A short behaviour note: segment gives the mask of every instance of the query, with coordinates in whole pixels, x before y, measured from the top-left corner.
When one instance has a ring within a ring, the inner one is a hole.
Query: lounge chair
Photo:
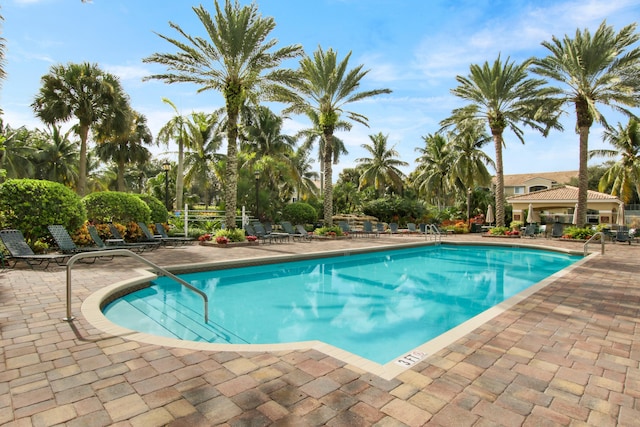
[[[526,237],[535,238],[537,234],[536,225],[537,224],[531,223],[533,224],[528,224],[525,228],[523,236]]]
[[[258,239],[269,240],[270,242],[277,241],[283,242],[289,240],[289,233],[268,233],[264,227],[264,225],[260,223],[253,223],[252,225]]]
[[[305,235],[307,240],[312,240],[315,236],[314,234],[307,231],[302,224],[296,224],[295,227],[299,234],[304,235]]]
[[[98,251],[102,251],[105,249],[98,247],[78,247],[73,241],[67,230],[61,225],[49,225],[48,229],[55,241],[60,251],[65,254],[73,254]],[[93,258],[93,262],[97,258]],[[99,258],[105,257],[104,255]]]
[[[149,229],[146,224],[142,222],[137,223],[143,233],[143,237],[142,242],[159,242],[163,245],[168,246],[181,246],[185,243],[180,240],[176,240],[172,238],[163,238],[161,234],[154,235]]]
[[[375,237],[379,237],[379,231],[377,230],[373,230],[373,226],[371,222],[367,220],[363,222],[363,234],[366,236]]]
[[[113,244],[129,246],[142,246],[150,250],[153,250],[160,246],[163,243],[160,241],[134,242],[126,242],[124,238],[121,234],[117,227],[110,222],[109,227],[110,231],[114,239],[108,239],[106,244]]]
[[[390,229],[392,234],[398,234],[399,230],[399,227],[397,223],[389,223],[389,229]]]
[[[125,249],[133,251],[137,253],[141,253],[149,247],[145,244],[127,243],[123,241],[115,244],[106,244],[102,239],[94,225],[88,225],[87,228],[92,239],[96,245],[98,247],[104,250],[115,249]]]
[[[296,230],[290,222],[286,221],[282,221],[280,224],[283,230],[291,236],[294,240],[296,239],[309,241],[309,237],[307,232],[302,233],[298,230]]]
[[[350,235],[356,237],[364,234],[360,231],[352,229],[348,223],[349,222],[343,221],[339,221],[338,224],[342,231],[345,235]]]
[[[627,242],[630,246],[632,239],[626,226],[622,227],[616,231],[614,242]]]
[[[36,265],[47,268],[51,262],[55,262],[58,266],[64,266],[66,262],[71,256],[70,254],[35,254],[26,242],[21,231],[9,229],[0,231],[0,239],[11,257],[7,261],[13,260],[12,268],[20,261],[24,262],[32,268]]]
[[[409,233],[414,234],[420,233],[420,231],[416,228],[416,224],[414,223],[407,223],[407,228]]]
[[[162,239],[168,240],[172,240],[176,242],[180,242],[183,244],[192,244],[196,241],[195,240],[189,237],[172,237],[168,236],[165,229],[163,224],[159,223],[155,223],[156,231],[157,234],[161,236]]]
[[[383,223],[379,222],[376,223],[376,228],[379,234],[380,233],[384,233],[385,231],[385,227]]]
[[[564,228],[562,224],[558,222],[557,222],[553,224],[551,233],[551,237],[554,238],[558,238],[562,237]]]

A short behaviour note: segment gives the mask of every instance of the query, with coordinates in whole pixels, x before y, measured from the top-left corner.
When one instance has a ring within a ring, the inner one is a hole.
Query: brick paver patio
[[[632,426],[640,424],[640,332],[638,325],[640,310],[640,245],[607,244],[606,255],[592,258],[532,296],[389,381],[313,350],[270,352],[213,352],[164,347],[111,336],[91,326],[80,313],[81,302],[90,294],[108,284],[131,277],[131,267],[138,268],[131,260],[121,259],[73,268],[73,304],[75,322],[60,321],[65,315],[65,269],[52,267],[46,271],[21,268],[0,271],[0,424],[10,426],[209,426],[214,425],[249,426],[422,426],[545,426],[550,425]],[[389,237],[223,249],[196,246],[156,251],[143,255],[162,266],[210,261],[388,244],[393,245],[416,238]],[[558,246],[581,250],[581,244],[540,239],[523,239],[517,242]],[[450,240],[481,239],[477,236],[451,236]]]

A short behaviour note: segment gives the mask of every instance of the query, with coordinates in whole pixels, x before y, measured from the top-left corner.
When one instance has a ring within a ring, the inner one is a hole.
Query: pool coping
[[[572,271],[600,253],[592,253],[502,302],[471,318],[459,325],[385,364],[380,364],[342,349],[317,340],[286,343],[262,344],[240,344],[212,343],[189,341],[149,334],[122,327],[108,320],[102,312],[102,307],[113,298],[113,294],[122,294],[124,291],[155,279],[159,276],[145,268],[135,268],[131,270],[140,276],[124,280],[105,287],[93,293],[82,302],[81,311],[86,320],[97,329],[111,335],[149,344],[194,350],[205,351],[268,352],[287,352],[306,349],[314,349],[344,362],[349,369],[360,372],[369,372],[389,381],[417,363],[456,341]],[[182,273],[206,270],[261,265],[286,261],[293,261],[392,250],[388,247],[363,248],[280,255],[193,264],[179,264],[166,269],[173,273]],[[564,253],[583,256],[582,252],[560,248],[509,242],[447,242],[441,244],[456,246],[485,246],[516,247]],[[397,245],[396,249],[426,246],[434,246],[437,242],[411,242]]]

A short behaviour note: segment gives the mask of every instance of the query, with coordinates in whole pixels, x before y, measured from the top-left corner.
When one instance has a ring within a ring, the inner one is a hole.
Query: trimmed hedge
[[[282,217],[285,221],[289,221],[293,224],[314,224],[317,220],[317,213],[314,207],[309,204],[302,202],[295,202],[285,206],[282,212]]]
[[[50,236],[46,226],[56,224],[63,225],[69,232],[73,232],[83,225],[87,217],[85,209],[78,195],[70,189],[61,184],[49,181],[29,179],[10,179],[0,185],[0,211],[4,217],[2,226],[21,230],[27,240],[33,242],[37,239]]]
[[[150,223],[154,223],[158,222],[161,223],[168,223],[168,212],[164,204],[160,200],[155,197],[151,195],[145,194],[136,194],[141,199],[147,204],[151,211]]]
[[[96,223],[115,222],[126,224],[130,222],[142,222],[149,223],[151,216],[151,209],[138,195],[134,194],[120,192],[107,191],[89,194],[82,199],[82,202],[85,206],[88,218]]]

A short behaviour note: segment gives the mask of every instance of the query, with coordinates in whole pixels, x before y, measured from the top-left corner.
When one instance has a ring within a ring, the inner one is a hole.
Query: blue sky
[[[351,68],[361,64],[370,71],[363,82],[362,89],[389,88],[393,93],[354,104],[349,108],[368,116],[370,128],[355,123],[351,132],[340,134],[349,152],[334,169],[334,180],[343,168],[356,166],[355,159],[366,156],[360,145],[370,142],[368,135],[382,132],[410,166],[405,172],[413,171],[418,147],[425,147],[421,137],[439,130],[439,122],[463,104],[449,93],[456,86],[455,75],[468,75],[469,64],[495,60],[499,54],[517,61],[547,54],[540,42],[588,28],[593,32],[604,19],[617,30],[640,17],[640,3],[636,0],[540,0],[536,1],[506,0],[259,0],[257,4],[262,15],[274,17],[277,25],[272,35],[283,45],[299,43],[310,56],[319,46],[336,49],[341,58],[351,50]],[[85,5],[78,0],[5,0],[1,9],[4,19],[2,33],[7,45],[5,68],[8,74],[0,93],[5,122],[12,126],[45,127],[34,116],[29,106],[40,87],[40,78],[55,64],[73,62],[94,62],[107,71],[119,76],[134,108],[146,115],[154,135],[172,115],[170,108],[160,100],[163,96],[171,99],[183,114],[216,109],[224,104],[217,92],[196,93],[196,87],[184,84],[167,85],[158,81],[142,82],[144,75],[163,71],[158,65],[142,63],[142,59],[156,52],[174,52],[173,47],[154,33],[176,36],[167,23],[172,20],[192,35],[203,35],[203,30],[191,7],[202,4],[214,14],[213,0],[97,0]],[[531,131],[526,131],[526,144],[522,145],[512,134],[505,134],[504,168],[507,174],[578,169],[578,138],[574,131],[575,119],[570,109],[564,120],[565,132],[552,132],[546,139]],[[285,133],[291,134],[310,125],[303,118],[295,117],[285,122]],[[603,148],[600,126],[593,125],[589,148]],[[603,106],[604,114],[612,124],[627,120]],[[151,151],[162,157],[167,148],[155,147]],[[493,158],[494,146],[488,145],[485,150]]]

